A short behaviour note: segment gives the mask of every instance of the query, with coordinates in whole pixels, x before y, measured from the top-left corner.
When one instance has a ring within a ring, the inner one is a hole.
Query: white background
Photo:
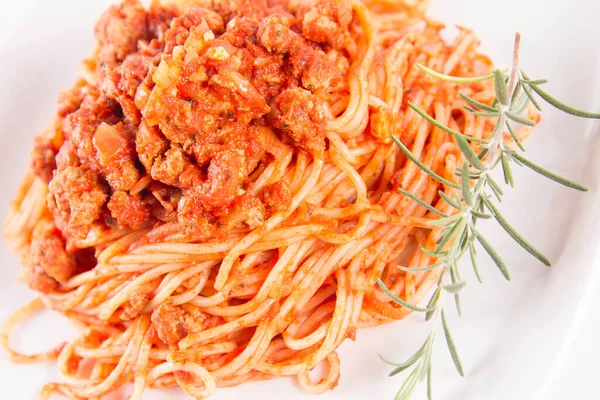
[[[518,364],[507,364],[508,368],[525,371],[529,368],[546,368],[542,375],[546,376],[534,391],[527,393],[537,393],[542,398],[550,400],[600,398],[597,391],[597,361],[600,357],[600,347],[598,340],[600,329],[600,290],[594,290],[596,286],[592,279],[593,275],[590,271],[598,270],[600,264],[584,269],[590,274],[575,277],[582,280],[590,280],[589,284],[580,285],[580,299],[574,303],[577,306],[561,312],[576,314],[573,318],[567,318],[569,325],[566,335],[562,332],[556,346],[552,348],[544,348],[548,352],[555,352],[559,356],[547,358],[552,361],[540,367],[534,360],[526,361],[520,360]],[[600,47],[596,43],[598,36],[589,34],[599,32],[593,24],[597,24],[598,14],[586,13],[584,6],[593,2],[580,0],[571,2],[567,6],[565,1],[531,1],[544,5],[536,18],[537,23],[544,23],[548,30],[549,44],[540,36],[537,41],[524,38],[524,53],[532,57],[542,57],[548,64],[548,68],[538,72],[543,73],[547,70],[552,70],[552,64],[559,63],[570,66],[571,73],[579,68],[588,73],[593,67],[581,65],[569,57],[587,44],[594,43],[589,49],[596,52],[596,60],[600,51]],[[469,15],[469,12],[461,13],[455,8],[479,7],[479,12],[488,15],[487,23],[477,29],[484,43],[484,48],[497,59],[506,63],[508,56],[505,50],[509,48],[510,36],[496,48],[485,47],[486,41],[496,43],[494,36],[498,30],[505,33],[507,24],[514,28],[522,29],[527,33],[523,26],[532,21],[515,10],[515,14],[509,21],[501,19],[499,15],[507,15],[498,11],[498,20],[489,17],[492,5],[502,2],[461,0],[446,1],[436,0],[433,12],[445,20],[459,23],[463,22],[462,15]],[[35,45],[30,43],[20,43],[20,37],[11,37],[12,32],[20,25],[27,22],[34,0],[9,1],[3,0],[2,22],[0,26],[0,49],[5,45],[9,47],[22,46],[23,52],[35,51]],[[66,55],[62,68],[72,68],[69,74],[58,74],[62,80],[59,87],[67,87],[71,82],[64,77],[74,74],[77,59],[85,54],[72,54],[69,50],[70,46],[80,49],[83,43],[91,42],[91,25],[86,28],[74,30],[70,33],[72,41],[64,41],[64,35],[56,35],[63,39],[55,44],[55,52]],[[574,100],[580,107],[590,107],[594,100],[589,92],[599,88],[578,81],[578,75],[575,71],[572,75],[552,76],[559,79],[558,83],[554,82],[560,91],[566,85],[572,85],[578,88],[574,95],[570,95],[569,101]],[[492,290],[498,303],[505,301],[503,296],[512,296],[511,290],[519,291],[524,285],[539,286],[539,280],[537,274],[534,279],[518,282],[518,275],[511,284],[497,283],[499,289]],[[81,16],[82,20],[95,19],[94,15],[107,4],[108,0],[86,0],[95,14]],[[24,71],[39,71],[44,74],[44,52],[40,53],[40,58],[34,53],[28,59],[32,62],[40,63],[38,68],[24,67]],[[490,377],[482,373],[482,377],[470,377],[460,382],[465,388],[464,393],[469,393],[468,387],[475,384],[474,380]],[[62,30],[63,26],[55,26],[50,30],[51,24],[47,24],[44,31],[40,30],[39,35],[51,35]],[[52,99],[42,110],[37,110],[37,115],[49,116],[54,104]],[[69,1],[56,1],[56,12],[69,12],[65,6]],[[490,344],[481,339],[483,343],[489,344],[491,348],[500,348],[506,351],[518,351],[518,346],[509,347]],[[27,136],[29,141],[32,132],[0,132],[1,135]],[[455,333],[457,342],[464,348],[469,346],[469,342]],[[555,332],[551,329],[545,330],[543,327],[535,332],[551,337]],[[22,367],[11,367],[3,360],[0,368],[18,368],[24,375],[27,370]],[[22,160],[15,171],[7,173],[19,175],[26,161]],[[532,268],[543,268],[528,260],[523,267]],[[469,356],[469,363],[476,366],[480,362],[486,362]],[[565,9],[560,12],[549,12],[548,8],[561,6]],[[386,354],[390,354],[389,347],[373,345]],[[15,382],[2,382],[4,388],[16,387]],[[516,391],[510,398],[525,399],[520,393]],[[481,323],[495,324],[499,321],[492,318]],[[2,201],[5,202],[8,194],[3,186]],[[44,93],[44,97],[55,98],[55,93]],[[522,174],[523,180],[533,180],[530,175]],[[552,48],[563,48],[559,54],[554,54]],[[560,235],[551,228],[546,233],[552,235]],[[452,3],[454,10],[448,11],[446,4]],[[39,331],[29,337],[33,338],[45,333]],[[585,245],[598,247],[599,243],[585,243]],[[16,268],[13,264],[0,266],[4,268]],[[471,306],[472,313],[477,314],[477,306]],[[528,315],[520,317],[536,319],[536,315]],[[457,319],[453,318],[454,327],[461,323]],[[4,61],[0,61],[0,74],[2,74]],[[474,339],[473,347],[478,345],[480,339]],[[50,86],[54,90],[53,84],[49,84],[41,89],[46,90]],[[73,12],[72,18],[79,18],[78,12]],[[0,316],[4,317],[6,308],[2,308]],[[446,358],[446,354],[439,354],[439,360]],[[523,302],[535,301],[535,299],[525,298]],[[437,399],[444,399],[439,390]],[[506,3],[518,4],[518,1],[507,1]],[[547,13],[554,16],[551,18],[544,18]],[[464,23],[470,22],[468,17],[464,17]],[[41,126],[36,122],[33,126],[37,129]],[[516,261],[524,257],[520,252]],[[491,393],[486,398],[497,398]],[[561,29],[566,29],[563,33],[555,33]],[[551,129],[545,128],[544,133],[551,132]],[[485,284],[495,285],[496,280]],[[47,14],[48,19],[52,20],[52,14]],[[599,109],[596,96],[596,112]],[[473,320],[464,324],[470,326]],[[523,387],[521,381],[516,387]],[[538,143],[534,137],[533,144]],[[9,276],[3,273],[2,278]],[[11,308],[18,304],[10,304]],[[80,5],[80,10],[86,9]],[[356,358],[356,363],[362,362]],[[444,381],[447,375],[444,371]]]

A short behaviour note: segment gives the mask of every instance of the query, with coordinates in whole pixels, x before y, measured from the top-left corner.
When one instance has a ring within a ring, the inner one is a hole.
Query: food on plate
[[[423,248],[434,248],[442,230],[428,224],[436,215],[398,191],[406,190],[448,216],[457,212],[437,194],[441,190],[450,198],[457,189],[438,182],[407,158],[391,138],[395,135],[423,164],[450,182],[461,183],[455,172],[464,158],[452,135],[421,118],[407,103],[413,102],[439,122],[477,140],[491,136],[494,122],[466,111],[457,91],[488,105],[495,97],[493,81],[458,84],[430,77],[415,65],[462,77],[489,75],[493,68],[491,60],[478,52],[478,37],[464,27],[450,43],[442,38],[443,25],[424,17],[425,1],[364,2],[340,0],[279,1],[275,0],[161,0],[145,8],[136,0],[126,0],[107,9],[94,28],[98,47],[84,62],[74,86],[60,94],[55,117],[34,140],[30,166],[12,205],[3,234],[24,267],[24,280],[40,296],[10,318],[0,338],[8,354],[17,362],[56,359],[63,381],[44,386],[42,396],[59,393],[72,398],[99,398],[133,382],[131,399],[139,399],[146,388],[178,385],[196,399],[208,397],[218,388],[281,376],[294,376],[309,393],[321,393],[336,387],[340,374],[339,345],[362,328],[393,322],[409,314],[376,284],[380,278],[392,294],[415,305],[438,280],[440,269],[411,273],[396,267],[400,263],[410,268],[424,268],[435,261]],[[25,355],[9,347],[9,334],[19,321],[44,307],[62,313],[81,328],[79,337],[43,354]],[[308,373],[322,362],[328,366],[325,376],[314,382]],[[521,140],[533,129],[526,125],[516,133]],[[530,106],[529,119],[538,122],[538,113]]]

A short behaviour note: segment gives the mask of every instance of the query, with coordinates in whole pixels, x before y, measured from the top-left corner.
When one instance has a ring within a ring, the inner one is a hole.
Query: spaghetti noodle
[[[140,399],[145,389],[178,385],[194,398],[207,398],[218,388],[280,376],[296,376],[301,387],[314,394],[335,388],[340,374],[339,345],[358,329],[402,319],[410,311],[394,303],[376,284],[379,277],[397,297],[416,304],[438,278],[440,270],[410,273],[396,268],[399,263],[419,269],[434,261],[419,248],[433,248],[441,232],[427,225],[433,214],[397,191],[402,187],[450,216],[454,211],[438,197],[439,189],[452,196],[454,189],[435,181],[404,156],[391,139],[394,134],[427,166],[452,182],[461,154],[452,138],[407,108],[407,100],[417,104],[441,123],[478,139],[491,135],[491,120],[464,112],[456,84],[434,80],[415,67],[417,63],[458,76],[485,75],[493,69],[490,60],[477,52],[478,40],[472,32],[463,28],[452,45],[441,39],[443,26],[423,16],[426,1],[361,2],[340,0],[316,0],[312,2],[177,0],[155,1],[147,11],[135,0],[126,0],[106,12],[95,27],[99,46],[86,62],[76,86],[61,96],[55,121],[35,140],[32,164],[13,203],[4,231],[9,246],[19,255],[30,287],[39,292],[39,298],[17,312],[5,325],[0,336],[1,345],[15,362],[56,359],[64,382],[45,385],[42,398],[58,393],[71,398],[99,398],[133,382],[132,399]],[[18,322],[45,307],[62,313],[81,327],[80,337],[44,354],[27,356],[9,347],[9,334]],[[462,92],[489,105],[495,95],[489,81],[459,86]],[[328,365],[327,375],[315,383],[307,373],[321,363]]]

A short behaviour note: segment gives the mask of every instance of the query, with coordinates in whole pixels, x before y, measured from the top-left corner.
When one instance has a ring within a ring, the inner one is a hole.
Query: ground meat
[[[167,185],[175,186],[184,189],[189,189],[200,185],[204,179],[203,175],[197,166],[188,159],[190,158],[180,147],[174,147],[166,152],[163,156],[159,156],[155,161],[151,170],[152,178]]]
[[[297,41],[301,41],[303,39],[290,29],[294,23],[294,19],[293,16],[284,14],[273,14],[261,21],[258,32],[259,43],[266,48],[269,52],[273,52],[281,54],[286,54],[291,50]]]
[[[45,294],[50,293],[58,288],[59,285],[57,281],[47,275],[42,267],[38,266],[34,266],[28,270],[27,277],[27,284],[31,289]]]
[[[317,94],[324,92],[326,98],[332,91],[345,90],[347,83],[345,77],[349,71],[349,67],[347,59],[339,56],[339,53],[332,51],[329,56],[320,50],[315,52],[302,75],[302,83],[303,87]]]
[[[235,70],[237,65],[241,65],[241,53],[227,42],[214,40],[214,36],[206,24],[202,24],[196,27],[187,39],[184,48],[180,47],[169,61],[162,60],[152,79],[156,82],[143,113],[149,126],[158,125],[168,139],[187,148],[199,142],[204,146],[220,141],[220,129],[225,125],[234,122],[245,125],[269,112],[269,107],[249,80]]]
[[[33,145],[30,155],[31,167],[35,174],[44,181],[48,183],[52,178],[54,170],[57,168],[57,154],[64,144],[65,140],[60,119],[56,118],[48,125],[42,133],[34,138]]]
[[[227,210],[227,215],[223,217],[219,220],[218,225],[221,229],[225,228],[225,232],[241,225],[253,229],[261,225],[265,219],[266,211],[264,205],[259,198],[252,196],[247,192],[236,198],[233,204]]]
[[[152,178],[167,185],[178,186],[179,178],[183,172],[185,167],[191,163],[186,160],[186,155],[180,148],[174,148],[167,151],[164,155],[164,157],[160,156],[156,159],[152,166],[151,173]]]
[[[49,185],[48,206],[53,213],[58,226],[61,231],[75,237],[85,237],[89,231],[92,223],[100,217],[101,211],[107,199],[107,194],[97,175],[85,166],[75,167],[70,166],[57,172]]]
[[[341,49],[347,46],[352,41],[349,35],[348,27],[353,18],[351,3],[343,0],[315,0],[306,11],[301,11],[300,23],[302,27],[302,33],[304,37],[318,43],[327,43],[337,49]]]
[[[288,188],[280,185],[267,188],[255,197],[247,192],[260,168],[282,155],[281,139],[310,152],[322,152],[325,148],[324,129],[329,99],[347,98],[348,49],[344,42],[352,15],[351,7],[335,1],[324,0],[302,5],[292,13],[278,1],[213,0],[197,1],[190,8],[174,4],[165,10],[155,2],[146,12],[137,0],[126,0],[105,12],[96,27],[97,50],[85,63],[85,77],[60,96],[54,132],[48,131],[37,139],[32,155],[33,170],[49,184],[48,204],[67,243],[73,238],[85,237],[94,223],[107,229],[138,228],[143,225],[156,226],[156,232],[149,236],[159,240],[205,240],[215,234],[226,234],[229,229],[257,227],[272,214],[289,206],[291,196]]]
[[[195,190],[193,195],[207,210],[228,206],[234,199],[241,183],[253,169],[262,155],[261,149],[256,140],[246,133],[250,122],[267,114],[270,109],[265,100],[247,77],[236,70],[242,65],[243,52],[225,41],[216,39],[203,20],[185,39],[185,45],[177,50],[169,61],[163,61],[154,74],[155,86],[143,113],[150,126],[158,125],[168,140],[180,144],[184,150],[190,149],[199,165],[207,165],[206,177],[199,190]],[[179,177],[182,172],[193,170],[185,167],[186,157],[181,150],[172,149],[163,157],[156,158],[152,168],[152,177],[164,183],[184,188]],[[193,184],[195,179],[188,179]],[[201,176],[195,173],[193,177]]]
[[[93,141],[96,128],[103,122],[109,125],[114,125],[119,122],[120,106],[116,103],[97,91],[93,91],[85,97],[79,109],[66,117],[63,123],[63,128],[66,138],[72,142],[75,152],[80,160],[98,173],[101,173],[102,169],[96,147],[94,145]]]
[[[308,91],[299,88],[284,90],[275,100],[276,111],[273,125],[280,129],[288,135],[295,145],[313,151],[323,151],[325,147],[325,106],[322,101]]]
[[[141,227],[143,223],[149,219],[150,213],[146,205],[138,196],[132,196],[123,191],[117,191],[111,195],[110,200],[107,205],[112,217],[116,219],[120,227],[129,227],[133,229],[137,229]]]
[[[145,306],[149,302],[150,298],[146,293],[135,291],[130,297],[124,308],[121,315],[121,319],[126,320],[131,320],[135,318]]]
[[[108,97],[118,102],[121,107],[124,118],[128,123],[135,125],[139,125],[141,121],[141,112],[137,107],[135,101],[135,97],[138,88],[145,79],[153,62],[154,57],[151,55],[131,54],[118,66],[105,75],[100,85]]]
[[[70,140],[66,140],[60,148],[57,154],[55,159],[56,163],[56,167],[58,170],[62,170],[69,166],[75,167],[80,165],[80,161],[75,152],[75,149],[72,142]]]
[[[256,0],[252,1],[242,0],[212,0],[212,8],[218,13],[223,16],[223,18],[226,23],[237,17],[250,16],[258,20],[262,19],[267,15],[268,11],[267,0]]]
[[[96,25],[95,34],[101,50],[100,55],[100,61],[110,65],[120,61],[124,60],[127,55],[133,53],[137,50],[138,40],[147,39],[149,35],[146,12],[138,0],[124,0],[121,4],[110,7],[101,17]]]
[[[125,61],[114,70],[112,75],[117,77],[113,80],[118,91],[127,97],[132,99],[135,95],[138,87],[144,80],[149,71],[149,67],[152,62],[152,57],[146,56],[139,54],[132,54],[125,59]]]
[[[257,34],[260,44],[270,52],[285,55],[288,59],[289,68],[286,75],[301,79],[302,85],[307,89],[313,91],[325,91],[330,92],[343,89],[344,78],[347,74],[348,67],[339,69],[338,60],[344,57],[335,57],[340,54],[333,50],[329,53],[333,56],[329,57],[321,50],[315,48],[307,40],[292,29],[295,23],[294,17],[286,13],[277,13],[269,16],[262,20]]]
[[[49,182],[52,178],[53,172],[56,168],[56,155],[57,151],[54,146],[51,139],[41,136],[37,136],[34,140],[33,148],[30,154],[31,166],[36,175],[46,182]]]
[[[86,96],[79,110],[69,115],[65,120],[64,127],[66,137],[71,140],[75,151],[81,162],[98,174],[102,174],[113,188],[120,190],[127,190],[133,187],[141,177],[135,165],[137,157],[135,150],[135,135],[119,120],[120,110],[119,104],[102,94],[94,93]]]
[[[193,191],[187,195],[182,197],[178,205],[177,219],[179,230],[184,238],[188,238],[191,240],[203,241],[213,236],[216,230],[216,228],[213,223],[215,219],[204,207],[204,205],[197,193]]]
[[[30,251],[32,264],[41,268],[47,276],[58,282],[63,283],[75,273],[76,269],[76,262],[74,257],[66,251],[66,242],[62,236],[61,232],[57,229],[53,222],[43,220],[38,223],[33,231]]]
[[[139,159],[145,168],[147,173],[150,173],[155,159],[165,153],[169,148],[169,142],[156,126],[149,126],[144,122],[142,122],[136,135],[136,139],[135,144]]]
[[[267,104],[270,104],[273,98],[285,87],[291,84],[295,78],[285,73],[282,67],[282,56],[278,54],[274,54],[267,51],[264,47],[255,45],[247,42],[245,51],[243,52],[244,58],[244,64],[251,60],[252,71],[246,72],[255,78],[253,84],[257,91],[264,97]]]
[[[271,213],[274,213],[288,208],[290,204],[292,199],[292,195],[288,186],[285,182],[282,181],[266,186],[263,191],[263,200],[265,204],[269,209]]]
[[[160,339],[165,343],[171,347],[176,346],[179,341],[189,334],[186,322],[185,313],[181,308],[162,303],[152,312],[151,319],[153,325]]]
[[[212,207],[219,207],[228,206],[234,199],[237,193],[237,190],[240,184],[240,171],[241,167],[240,156],[240,152],[233,150],[225,150],[216,154],[210,163],[208,170],[208,178],[202,187],[200,197],[207,206]]]
[[[101,123],[95,130],[92,141],[97,154],[97,158],[106,178],[111,187],[118,190],[129,190],[140,180],[140,174],[135,165],[137,158],[133,136],[127,129],[125,125],[121,123],[112,126],[106,123]]]
[[[225,33],[219,39],[226,41],[236,47],[241,48],[250,44],[255,44],[259,22],[259,21],[254,18],[240,17],[235,17],[228,21]]]
[[[220,35],[224,30],[224,23],[220,14],[203,7],[196,6],[187,8],[182,16],[173,19],[168,30],[164,33],[165,52],[172,52],[175,46],[183,45],[189,36],[191,28],[201,25],[204,21],[212,32]]]
[[[73,88],[63,91],[59,96],[57,103],[57,114],[59,118],[63,118],[72,113],[78,110],[85,96],[85,91],[81,89],[85,88],[85,83],[83,81],[79,81]]]

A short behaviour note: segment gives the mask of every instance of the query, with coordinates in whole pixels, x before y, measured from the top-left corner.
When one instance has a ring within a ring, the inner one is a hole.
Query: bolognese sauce
[[[55,124],[36,139],[32,157],[32,166],[38,176],[49,183],[48,203],[55,220],[47,226],[48,233],[33,239],[66,253],[53,261],[61,266],[60,275],[44,268],[47,278],[63,281],[74,271],[71,243],[86,237],[92,228],[138,229],[158,224],[168,224],[154,240],[202,240],[234,228],[240,224],[255,228],[273,208],[280,209],[288,202],[289,190],[284,182],[253,195],[247,192],[250,175],[274,157],[268,145],[270,135],[307,151],[323,152],[325,148],[325,121],[335,113],[335,93],[347,94],[348,56],[357,50],[348,32],[353,10],[348,3],[320,0],[292,14],[279,4],[265,0],[214,2],[187,8],[181,16],[173,9],[154,6],[147,10],[136,0],[127,0],[105,12],[97,24],[95,31],[98,47],[92,58],[85,61],[86,77],[61,95]]]
[[[30,167],[17,194],[4,229],[5,238],[24,263],[28,283],[41,298],[17,311],[0,333],[0,346],[16,361],[57,359],[64,382],[45,385],[41,397],[59,393],[70,398],[99,398],[133,382],[131,399],[140,400],[145,388],[177,385],[196,399],[207,398],[219,387],[279,376],[295,376],[302,387],[315,395],[334,388],[341,374],[337,348],[359,328],[388,323],[405,317],[409,311],[394,298],[416,305],[441,276],[431,252],[441,240],[442,228],[428,224],[434,217],[458,213],[439,193],[452,199],[458,186],[456,170],[464,158],[450,134],[429,123],[408,106],[411,101],[441,123],[479,140],[491,137],[494,125],[466,112],[458,98],[459,89],[482,104],[492,104],[495,94],[492,81],[458,84],[426,77],[419,64],[457,76],[489,75],[492,62],[477,51],[478,41],[473,32],[462,28],[453,45],[442,39],[442,25],[423,16],[426,0],[309,0],[154,0],[148,10],[135,0],[125,0],[104,13],[95,27],[97,45],[72,88],[61,94],[53,121],[34,141]],[[18,322],[44,306],[62,313],[83,327],[78,338],[40,355],[23,355],[8,346],[10,332]],[[395,137],[443,181],[434,179],[410,160],[391,138]],[[321,381],[313,382],[308,372],[323,362],[330,367]],[[420,273],[397,268],[400,262]],[[517,134],[527,136],[530,127]]]

